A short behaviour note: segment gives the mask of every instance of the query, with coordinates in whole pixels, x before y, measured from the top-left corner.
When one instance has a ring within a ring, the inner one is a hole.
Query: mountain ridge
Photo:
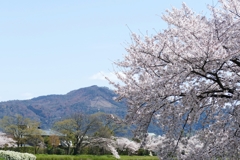
[[[98,112],[103,112],[111,114],[115,114],[123,119],[126,113],[126,102],[117,102],[112,99],[117,96],[113,91],[106,87],[99,87],[95,85],[94,86],[86,87],[71,91],[65,94],[59,94],[61,95],[56,94],[46,95],[32,98],[28,100],[13,100],[2,102],[0,102],[0,119],[4,116],[13,116],[17,114],[29,118],[33,119],[40,122],[42,128],[50,128],[52,124],[56,121],[75,113],[80,112],[87,114],[92,114]]]

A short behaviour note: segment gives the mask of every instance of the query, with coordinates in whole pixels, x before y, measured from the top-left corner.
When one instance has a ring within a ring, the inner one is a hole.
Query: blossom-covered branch
[[[240,149],[238,146],[240,139],[240,105],[239,101],[240,81],[240,13],[240,0],[219,0],[221,6],[217,8],[209,6],[210,11],[212,12],[211,17],[196,14],[184,4],[181,9],[172,8],[172,10],[168,10],[162,17],[169,27],[156,35],[143,37],[133,34],[132,39],[133,43],[126,48],[127,54],[123,60],[115,63],[118,67],[122,69],[122,74],[116,74],[122,83],[109,82],[116,87],[116,91],[119,96],[118,100],[125,98],[128,103],[128,113],[126,117],[126,122],[137,124],[136,136],[144,137],[150,122],[156,123],[165,134],[165,141],[167,147],[159,146],[159,156],[164,159],[171,155],[177,157],[186,156],[185,152],[180,151],[181,146],[187,147],[191,142],[188,140],[197,141],[201,141],[202,147],[196,146],[192,148],[188,157],[190,159],[201,154],[203,159],[219,157],[238,158]]]

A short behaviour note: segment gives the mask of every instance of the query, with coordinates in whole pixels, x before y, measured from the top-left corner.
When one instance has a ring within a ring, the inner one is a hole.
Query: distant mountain
[[[28,100],[16,100],[4,102],[0,102],[0,119],[4,116],[13,116],[17,114],[36,120],[41,122],[41,127],[45,128],[49,128],[54,122],[63,118],[70,116],[74,113],[81,112],[88,114],[92,114],[98,112],[102,112],[115,114],[123,118],[126,113],[126,104],[123,102],[117,102],[113,100],[117,95],[111,90],[106,87],[91,86],[91,87],[82,88],[77,90],[72,91],[64,95],[52,95],[42,96]]]

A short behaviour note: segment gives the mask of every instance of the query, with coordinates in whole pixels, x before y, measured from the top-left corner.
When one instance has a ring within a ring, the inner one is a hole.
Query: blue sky
[[[161,15],[168,9],[172,7],[180,8],[182,0],[169,0],[165,1],[155,0],[94,0],[85,1],[81,0],[53,0],[49,1],[45,0],[40,1],[22,0],[14,0],[12,1],[1,1],[0,6],[0,70],[1,76],[0,83],[1,87],[0,92],[0,101],[28,99],[42,95],[55,94],[65,94],[69,91],[93,85],[104,86],[110,87],[107,81],[103,79],[102,74],[113,78],[113,62],[119,59],[122,59],[124,54],[126,54],[124,47],[127,47],[126,43],[130,42],[130,31],[140,34],[154,34],[155,30],[160,31],[168,26],[161,20]],[[184,2],[191,8],[198,13],[208,14],[207,4],[212,4],[213,0],[185,0]]]

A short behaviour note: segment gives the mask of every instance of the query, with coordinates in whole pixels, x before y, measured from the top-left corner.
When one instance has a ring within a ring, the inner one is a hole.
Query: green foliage
[[[134,137],[133,139],[132,137],[132,140],[138,143],[142,142],[141,141],[140,139]]]
[[[65,155],[66,154],[64,149],[60,148],[56,148],[55,153],[55,154],[60,155]]]
[[[68,141],[72,141],[74,145],[74,154],[79,154],[79,153],[84,146],[86,144],[83,144],[84,139],[88,136],[92,136],[101,126],[101,123],[97,117],[98,116],[90,115],[91,116],[81,113],[75,113],[69,118],[55,123],[54,128],[55,129],[60,132],[66,135],[67,136],[63,137],[63,140]],[[69,145],[68,148],[70,147]]]
[[[128,149],[122,150],[117,149],[118,154],[121,155],[128,155],[129,153]]]
[[[111,138],[109,137],[113,136],[113,131],[109,128],[106,126],[102,126],[104,127],[100,127],[97,132],[94,133],[94,136],[98,137],[107,138]]]
[[[41,141],[41,134],[39,130],[38,129],[39,123],[28,118],[25,118],[19,115],[17,115],[13,117],[4,116],[0,121],[0,127],[7,133],[12,135],[18,146],[18,147],[22,147],[23,146],[29,141],[34,143],[35,144],[39,142],[40,139]]]
[[[139,149],[137,153],[138,153],[139,156],[144,156],[149,155],[149,151],[148,150],[140,149]]]
[[[117,135],[124,134],[127,132],[128,126],[127,126],[124,124],[115,123],[117,122],[110,117],[114,116],[117,120],[118,119],[120,118],[115,115],[112,115],[101,112],[96,113],[91,115],[94,116],[99,120],[101,126],[98,131],[99,135],[99,137],[108,138],[111,136]],[[104,133],[105,131],[105,135]]]
[[[78,159],[85,160],[106,160],[104,159],[109,160],[114,160],[116,159],[112,156],[108,155],[101,156],[85,155],[76,156],[70,155],[72,156],[68,155],[69,156],[65,155],[36,155],[37,159],[38,160],[80,160]]]

